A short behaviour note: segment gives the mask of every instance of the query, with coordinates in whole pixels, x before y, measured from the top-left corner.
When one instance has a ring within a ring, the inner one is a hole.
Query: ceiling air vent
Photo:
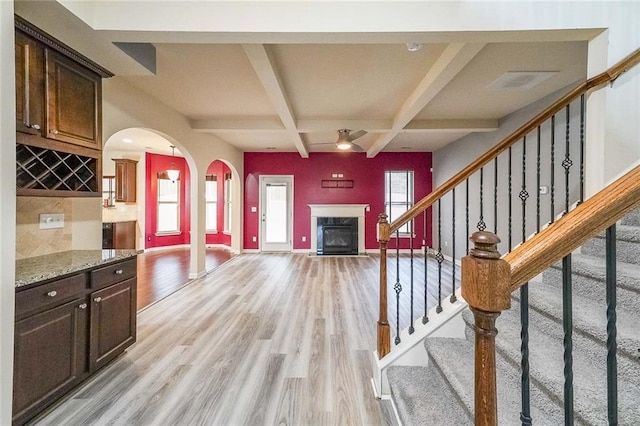
[[[500,77],[486,87],[495,90],[527,90],[532,88],[553,76],[553,75],[558,73],[558,71],[524,71],[526,72],[509,71],[500,76]]]

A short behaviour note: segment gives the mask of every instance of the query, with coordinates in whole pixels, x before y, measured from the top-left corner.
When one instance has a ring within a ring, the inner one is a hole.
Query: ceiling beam
[[[481,43],[450,43],[426,74],[395,115],[391,131],[380,135],[367,152],[367,157],[373,158],[433,99],[480,51],[485,45]]]
[[[302,139],[296,127],[296,121],[291,106],[273,62],[263,44],[242,44],[243,48],[249,60],[281,120],[289,136],[294,143],[298,151],[303,158],[309,158],[309,152],[305,142]]]
[[[444,132],[448,131],[459,132],[463,131],[470,132],[488,132],[497,130],[499,126],[499,120],[495,119],[442,119],[440,120],[412,120],[402,130],[403,133],[410,132],[424,132],[433,131]]]

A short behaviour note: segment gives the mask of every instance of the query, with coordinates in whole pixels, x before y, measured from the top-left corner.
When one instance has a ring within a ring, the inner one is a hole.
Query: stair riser
[[[616,258],[618,262],[623,262],[640,265],[640,243],[632,241],[625,241],[619,239],[616,244]],[[593,238],[583,245],[580,253],[584,254],[603,257],[605,256],[605,238]]]
[[[574,273],[572,276],[572,291],[595,300],[604,301],[606,298],[606,290],[605,283],[600,279],[588,276],[580,275]],[[623,309],[629,312],[640,312],[640,296],[638,293],[622,288],[625,283],[625,277],[619,277],[618,281],[617,298],[617,305],[619,309]],[[562,271],[553,267],[544,272],[543,279],[545,283],[556,283],[561,286],[562,280]]]

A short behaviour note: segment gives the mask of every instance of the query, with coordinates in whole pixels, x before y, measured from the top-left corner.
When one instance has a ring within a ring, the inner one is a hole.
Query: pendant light
[[[175,182],[179,177],[180,170],[179,172],[179,170],[175,168],[175,164],[172,160],[172,163],[171,168],[166,171],[168,178],[173,182]],[[171,145],[172,153],[172,157],[173,159],[174,155],[175,146]]]

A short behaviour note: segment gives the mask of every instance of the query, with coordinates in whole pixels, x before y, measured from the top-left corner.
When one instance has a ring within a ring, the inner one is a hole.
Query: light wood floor
[[[139,254],[137,258],[137,309],[140,310],[175,292],[190,281],[189,276],[190,248],[185,247],[174,248],[147,252]],[[232,257],[230,250],[220,248],[206,248],[206,270],[211,271]]]
[[[381,425],[392,424],[387,409],[373,397],[370,381],[372,374],[371,359],[376,337],[378,265],[376,257],[313,257],[297,254],[247,254],[234,257],[203,279],[194,282],[138,314],[138,342],[39,422],[43,425],[276,425]]]

